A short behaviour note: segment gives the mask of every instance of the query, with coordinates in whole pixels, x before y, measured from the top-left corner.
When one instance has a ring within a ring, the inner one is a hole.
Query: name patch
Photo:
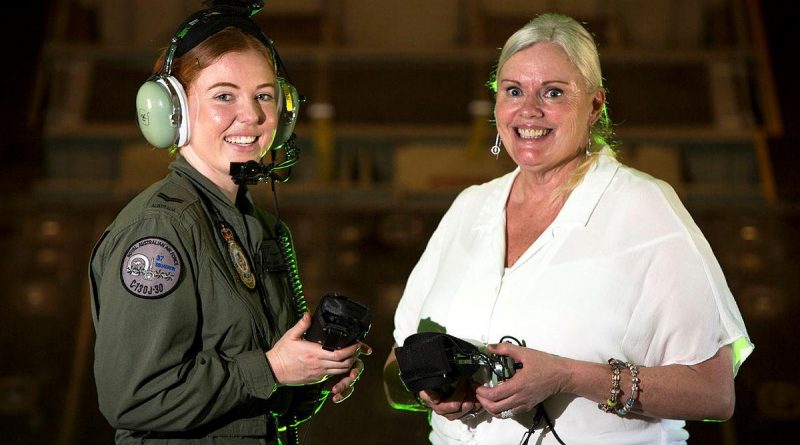
[[[122,283],[128,292],[140,298],[153,299],[164,297],[172,291],[178,283],[182,269],[182,262],[176,249],[166,240],[155,237],[149,237],[134,242],[127,250],[122,262],[120,274]]]

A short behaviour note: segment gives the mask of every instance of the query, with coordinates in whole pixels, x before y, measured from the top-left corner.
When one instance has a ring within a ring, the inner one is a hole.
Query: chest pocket
[[[272,238],[270,239],[265,239],[261,246],[260,253],[262,264],[262,273],[265,274],[279,272],[288,272],[288,267],[280,250],[277,239]]]
[[[289,276],[289,267],[282,254],[278,244],[279,240],[272,238],[264,239],[259,251],[261,275],[268,294],[268,298],[271,306],[276,309],[277,322],[286,329],[296,322],[294,294]]]

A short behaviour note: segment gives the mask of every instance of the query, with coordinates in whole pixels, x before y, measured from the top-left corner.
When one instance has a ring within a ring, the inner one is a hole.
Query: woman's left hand
[[[567,360],[563,358],[536,350],[503,342],[497,345],[490,345],[488,351],[494,354],[508,356],[514,359],[515,363],[522,363],[522,368],[517,370],[511,378],[493,387],[479,387],[476,391],[477,398],[483,408],[491,414],[498,417],[506,417],[531,411],[538,404],[548,397],[562,391],[568,376]]]
[[[354,365],[349,372],[340,377],[334,377],[331,384],[333,385],[331,390],[333,395],[332,398],[333,403],[340,403],[347,399],[354,391],[355,384],[359,379],[364,369],[364,364],[362,360],[358,358],[361,355],[372,355],[372,348],[363,342],[356,352]]]

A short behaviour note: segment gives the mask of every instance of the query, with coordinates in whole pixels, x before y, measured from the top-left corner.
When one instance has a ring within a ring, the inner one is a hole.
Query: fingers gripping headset
[[[273,43],[250,18],[263,8],[264,2],[260,0],[244,1],[211,1],[209,8],[200,11],[187,18],[180,26],[172,38],[161,69],[151,77],[139,88],[136,99],[137,123],[144,137],[153,146],[159,148],[182,147],[189,142],[191,135],[187,106],[188,102],[184,87],[172,73],[174,59],[182,56],[207,38],[227,27],[235,27],[259,40],[268,49],[273,61],[277,79],[278,122],[274,138],[269,148],[274,157],[277,150],[286,149],[283,168],[289,168],[296,158],[293,145],[293,132],[298,116],[301,99],[296,89],[288,80],[286,70]]]
[[[444,399],[450,398],[454,393],[459,383],[477,376],[487,386],[493,387],[513,377],[519,369],[523,369],[523,364],[515,361],[512,357],[483,352],[472,343],[445,333],[433,332],[423,332],[410,335],[404,342],[403,346],[399,346],[394,349],[400,372],[399,376],[408,391],[415,394],[423,390],[432,390]],[[544,424],[560,444],[565,444],[555,431],[554,425],[545,410],[541,403],[536,405],[532,423],[523,435],[519,445],[527,445],[535,430]],[[525,342],[510,336],[505,336],[499,341],[513,343],[524,348]]]

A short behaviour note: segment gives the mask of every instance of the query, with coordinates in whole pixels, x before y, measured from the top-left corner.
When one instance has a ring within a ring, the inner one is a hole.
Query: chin
[[[259,154],[261,153],[261,149],[256,147],[247,148],[237,147],[230,150],[228,158],[233,162],[244,162],[252,160],[259,160]]]
[[[543,158],[540,153],[536,153],[531,150],[518,150],[512,157],[516,164],[522,166],[530,164],[538,164],[542,162]]]

